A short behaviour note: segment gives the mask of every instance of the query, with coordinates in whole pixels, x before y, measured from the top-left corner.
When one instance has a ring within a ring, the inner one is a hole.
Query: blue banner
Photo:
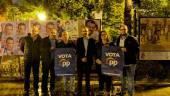
[[[103,46],[102,49],[102,63],[101,67],[102,69],[102,73],[108,75],[122,75],[123,71],[124,59],[124,55],[120,48],[115,46]]]
[[[55,51],[55,69],[54,67],[55,71],[55,75],[57,76],[58,75],[74,75],[76,72],[76,53],[75,49],[71,48],[57,48]]]

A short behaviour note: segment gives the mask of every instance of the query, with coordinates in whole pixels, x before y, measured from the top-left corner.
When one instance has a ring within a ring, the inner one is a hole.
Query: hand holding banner
[[[75,74],[76,70],[75,71],[76,65],[76,54],[75,49],[71,48],[57,48],[55,51],[55,69],[54,67],[55,71],[55,75],[71,75]]]
[[[119,47],[113,46],[108,46],[110,47],[106,46],[102,46],[102,65],[101,63],[102,72],[103,74],[112,75],[121,75],[123,73],[124,57],[123,53]]]

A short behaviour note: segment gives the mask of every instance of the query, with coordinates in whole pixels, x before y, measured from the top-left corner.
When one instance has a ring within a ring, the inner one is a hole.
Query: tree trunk
[[[132,19],[130,18],[132,18],[131,14],[132,4],[132,0],[125,0],[125,5],[124,18],[124,22],[128,27],[128,32],[131,36],[132,32]]]

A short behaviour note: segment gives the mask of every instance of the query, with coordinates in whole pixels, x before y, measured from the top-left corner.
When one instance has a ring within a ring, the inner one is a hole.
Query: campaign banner
[[[55,69],[54,67],[55,71],[55,74],[56,76],[61,75],[74,75],[76,72],[76,53],[75,49],[71,48],[56,48],[55,53]]]
[[[103,75],[104,74],[113,76],[111,75],[122,75],[123,71],[124,60],[124,56],[123,53],[119,47],[113,46],[102,46],[102,63],[101,67]]]

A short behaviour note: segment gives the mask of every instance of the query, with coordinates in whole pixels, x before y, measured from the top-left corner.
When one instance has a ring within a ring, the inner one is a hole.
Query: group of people
[[[93,64],[96,64],[96,69],[98,74],[99,80],[99,91],[103,91],[105,87],[104,86],[105,82],[106,84],[106,93],[110,94],[109,93],[111,89],[112,84],[112,80],[111,76],[106,75],[101,72],[102,58],[102,46],[120,46],[121,50],[125,53],[124,54],[125,65],[135,65],[136,63],[136,56],[138,52],[138,48],[139,46],[136,40],[132,36],[128,35],[128,29],[126,25],[122,24],[120,27],[120,35],[118,38],[116,43],[111,42],[109,38],[109,36],[106,31],[101,31],[98,36],[99,36],[97,41],[89,36],[89,30],[92,30],[85,26],[83,27],[81,31],[82,37],[78,38],[76,42],[69,40],[69,35],[67,31],[62,32],[60,40],[56,40],[56,31],[52,23],[49,22],[46,26],[46,31],[48,32],[48,36],[44,38],[41,38],[39,34],[40,30],[40,24],[38,23],[34,23],[33,26],[33,30],[26,36],[21,39],[20,46],[21,49],[24,53],[24,70],[25,68],[24,75],[24,88],[25,96],[29,96],[30,83],[30,79],[31,67],[33,71],[33,77],[34,79],[33,84],[34,92],[35,96],[39,95],[38,91],[39,85],[38,87],[39,79],[39,72],[40,58],[42,61],[42,73],[43,71],[41,88],[43,94],[47,94],[48,92],[48,78],[50,73],[50,90],[52,93],[55,89],[55,78],[54,61],[55,57],[54,52],[56,48],[74,48],[76,49],[77,61],[77,75],[78,83],[77,90],[78,88],[77,96],[82,96],[82,87],[83,75],[85,75],[86,87],[86,96],[90,96],[90,78],[91,68]],[[125,75],[129,75],[128,71]],[[126,67],[123,71],[125,70],[125,74],[126,72]]]

